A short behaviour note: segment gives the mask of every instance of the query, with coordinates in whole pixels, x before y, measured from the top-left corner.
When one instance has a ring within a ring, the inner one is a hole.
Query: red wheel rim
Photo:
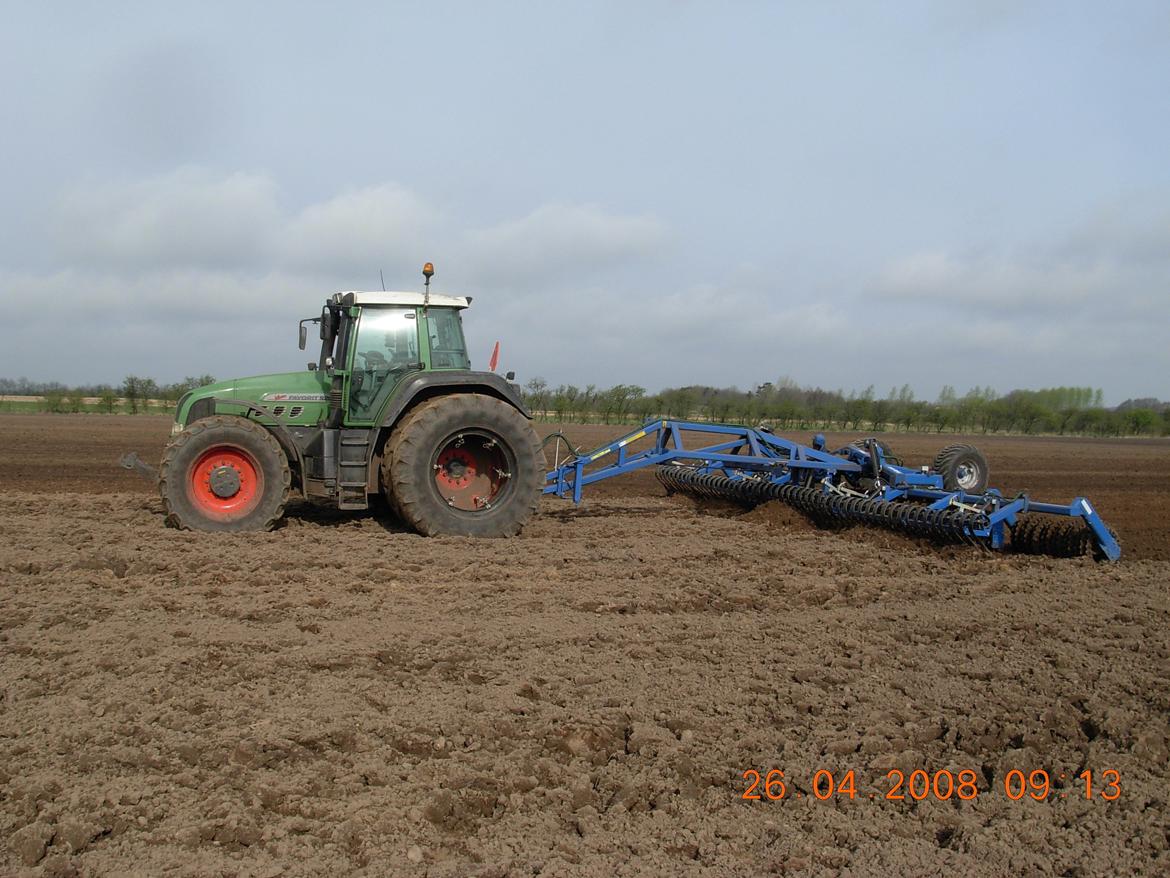
[[[467,512],[485,512],[490,510],[506,487],[511,475],[507,457],[498,439],[487,435],[464,433],[453,437],[441,447],[433,464],[435,487],[448,506]]]
[[[189,485],[191,497],[197,509],[210,518],[221,520],[232,520],[244,516],[256,506],[262,493],[263,485],[262,473],[254,458],[247,452],[237,447],[224,445],[212,448],[202,454],[189,471]]]

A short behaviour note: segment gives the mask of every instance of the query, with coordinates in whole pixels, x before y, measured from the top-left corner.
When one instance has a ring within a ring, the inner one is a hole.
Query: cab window
[[[375,416],[386,396],[405,372],[420,368],[419,346],[416,314],[414,307],[365,307],[362,311],[358,325],[350,383],[349,411],[352,419],[365,420]]]
[[[468,369],[470,366],[461,327],[461,320],[458,310],[451,308],[430,308],[428,314],[428,321],[430,337],[431,363],[433,369],[449,368]]]

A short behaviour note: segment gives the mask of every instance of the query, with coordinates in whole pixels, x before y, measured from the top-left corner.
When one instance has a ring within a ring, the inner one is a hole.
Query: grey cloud
[[[876,284],[877,291],[883,298],[914,302],[931,302],[975,309],[1025,308],[1036,305],[1077,304],[1089,301],[1105,292],[1114,278],[1104,265],[1078,266],[1059,263],[1044,265],[997,254],[974,254],[958,255],[946,251],[928,250],[914,253],[893,261],[883,269]]]
[[[819,364],[853,323],[847,304],[834,301],[800,300],[796,291],[779,291],[745,280],[748,273],[732,270],[726,283],[696,283],[671,289],[645,276],[622,284],[571,284],[537,296],[516,297],[470,312],[467,318],[471,333],[487,350],[494,339],[503,338],[502,359],[505,368],[517,368],[525,380],[537,373],[556,382],[612,384],[619,382],[643,384],[653,391],[670,384],[711,383],[750,385],[753,381],[772,380],[783,374],[799,374],[809,382],[829,380],[819,375]]]
[[[1096,261],[1115,261],[1138,269],[1146,267],[1165,269],[1170,265],[1170,213],[1165,206],[1170,199],[1170,191],[1163,189],[1132,196],[1124,201],[1115,201],[1101,205],[1065,235],[1058,238],[1047,247],[1041,242],[1034,246],[1044,258],[1079,264]]]
[[[977,0],[973,2],[966,0],[958,0],[958,2],[946,2],[932,5],[930,13],[931,19],[938,24],[965,30],[1000,29],[1009,25],[1023,14],[1019,4],[1009,0]]]
[[[477,296],[467,318],[474,359],[482,366],[493,341],[501,339],[504,366],[559,382],[639,382],[652,388],[696,382],[743,385],[788,374],[805,383],[845,388],[913,381],[1010,387],[1026,383],[1107,384],[1131,350],[1145,351],[1145,395],[1165,395],[1148,370],[1170,371],[1164,336],[1170,313],[1170,241],[1163,215],[1154,210],[1124,222],[1108,209],[1026,249],[993,247],[922,250],[891,261],[865,285],[848,276],[822,289],[778,285],[769,267],[730,266],[717,277],[680,277],[665,258],[674,248],[673,232],[655,217],[614,214],[594,205],[545,205],[519,218],[470,229],[417,193],[391,183],[348,191],[312,204],[288,209],[278,185],[265,175],[219,175],[190,168],[143,182],[78,189],[63,199],[58,228],[65,269],[49,272],[0,270],[0,295],[39,304],[22,339],[6,349],[1,374],[33,373],[27,365],[48,345],[68,353],[61,365],[84,372],[43,374],[48,380],[110,380],[130,369],[149,371],[164,380],[206,370],[229,376],[303,366],[292,342],[292,320],[312,313],[324,295],[337,289],[372,287],[382,266],[389,286],[415,285],[422,260],[436,261],[441,288]]]
[[[493,226],[472,231],[466,237],[468,256],[479,269],[480,276],[495,279],[509,279],[519,283],[570,282],[583,271],[592,273],[651,256],[661,251],[668,239],[667,228],[654,216],[625,216],[608,213],[596,205],[551,204],[542,206],[520,219],[503,221]]]
[[[598,283],[609,269],[660,252],[668,234],[654,218],[610,214],[596,206],[548,205],[520,218],[467,230],[416,192],[392,183],[348,191],[292,210],[273,178],[260,174],[215,175],[205,169],[187,168],[144,180],[77,187],[60,198],[54,221],[56,270],[0,269],[0,291],[7,300],[38,302],[37,317],[28,324],[26,351],[9,348],[0,372],[30,370],[16,365],[50,339],[70,352],[69,368],[105,361],[118,372],[127,351],[111,356],[107,341],[135,329],[141,349],[154,349],[144,339],[173,338],[172,354],[155,371],[164,379],[192,371],[261,372],[287,360],[290,346],[272,328],[314,311],[323,296],[337,289],[374,288],[381,267],[390,286],[417,285],[420,263],[429,258],[439,263],[439,289],[455,289],[446,282],[465,283],[478,299],[474,322],[486,323],[500,338],[550,337],[545,324],[551,315],[579,303],[582,289],[596,302],[611,301],[613,315],[623,313],[622,296],[630,296],[630,280],[618,287]],[[611,338],[615,349],[632,349],[643,341],[655,307],[637,306],[633,326],[603,314],[589,332]],[[674,295],[666,302],[679,319],[666,315],[659,324],[685,335],[685,314],[700,308],[699,298]],[[79,381],[77,373],[52,375],[59,380]],[[515,345],[516,352],[533,350],[525,339]]]
[[[0,271],[0,288],[15,301],[37,302],[37,313],[57,319],[81,320],[97,329],[107,321],[112,324],[147,324],[164,331],[183,331],[193,322],[235,323],[267,314],[309,310],[320,289],[301,276],[274,272],[261,274],[179,268],[147,271],[132,276],[106,272],[98,273],[72,269],[45,274]]]
[[[1118,321],[1142,319],[1170,321],[1170,214],[1154,212],[1123,215],[1112,209],[1094,213],[1064,235],[1034,242],[1025,247],[954,250],[924,250],[896,258],[881,269],[871,285],[876,296],[890,304],[929,305],[999,315],[1019,321],[1020,315],[1046,315],[1058,322],[1067,322],[1073,312],[1088,311],[1104,328]]]
[[[131,273],[162,268],[204,268],[217,270],[259,266],[267,261],[284,222],[278,203],[277,187],[268,177],[244,174],[216,177],[197,169],[182,169],[170,174],[132,183],[78,187],[61,198],[57,217],[56,236],[64,259],[75,264]]]
[[[201,269],[213,272],[243,271],[264,273],[284,269],[346,276],[357,270],[365,277],[376,276],[378,268],[417,252],[435,227],[439,214],[415,194],[391,184],[351,191],[291,213],[282,207],[279,187],[268,176],[240,173],[218,177],[204,170],[188,168],[140,182],[80,187],[69,192],[59,202],[55,231],[62,257],[72,264],[128,274],[162,270]]]
[[[419,194],[393,183],[351,190],[291,212],[283,207],[280,189],[268,176],[240,173],[218,177],[202,169],[187,168],[143,181],[80,187],[62,197],[56,217],[56,235],[64,262],[128,274],[154,270],[195,269],[262,272],[277,270],[312,272],[324,277],[375,278],[379,268],[414,273],[416,266],[437,250],[471,270],[478,283],[499,281],[510,286],[561,285],[659,251],[668,237],[664,225],[653,217],[615,215],[593,205],[545,205],[520,218],[477,229],[462,228]]]
[[[237,139],[244,120],[237,67],[238,60],[223,52],[182,41],[164,40],[136,47],[115,58],[94,78],[90,91],[90,133],[121,157],[172,164],[188,161],[229,136]]]
[[[342,274],[351,273],[356,269],[364,276],[375,276],[380,267],[401,267],[423,261],[419,256],[439,232],[441,213],[418,195],[396,184],[385,184],[343,193],[322,203],[310,205],[289,220],[281,235],[281,261],[286,265]]]
[[[873,278],[869,287],[884,325],[895,327],[925,361],[933,362],[935,379],[958,386],[989,383],[1001,388],[1069,384],[1104,386],[1117,401],[1126,396],[1165,395],[1170,356],[1166,327],[1170,324],[1170,214],[1136,198],[1127,205],[1110,205],[1091,212],[1061,234],[1011,247],[924,250],[892,260]]]
[[[35,303],[18,336],[0,353],[0,375],[40,375],[70,383],[116,381],[129,372],[151,375],[166,382],[190,374],[212,373],[224,377],[303,367],[304,358],[295,346],[295,320],[313,314],[325,292],[309,278],[278,273],[254,274],[182,268],[146,271],[133,275],[71,269],[47,274],[0,272],[0,297],[14,302]]]

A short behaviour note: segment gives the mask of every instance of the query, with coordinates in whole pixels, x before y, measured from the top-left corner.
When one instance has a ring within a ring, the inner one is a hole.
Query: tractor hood
[[[280,373],[233,379],[202,386],[185,394],[176,407],[176,424],[181,427],[193,420],[216,412],[245,414],[244,406],[232,405],[231,400],[260,405],[283,422],[309,425],[315,424],[324,417],[328,406],[329,377],[322,372],[305,370],[296,372]],[[272,420],[265,415],[261,420]]]

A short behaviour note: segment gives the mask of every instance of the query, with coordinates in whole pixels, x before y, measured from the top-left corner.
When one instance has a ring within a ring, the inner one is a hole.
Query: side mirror
[[[299,326],[299,350],[305,350],[307,342],[307,329],[303,321]]]

